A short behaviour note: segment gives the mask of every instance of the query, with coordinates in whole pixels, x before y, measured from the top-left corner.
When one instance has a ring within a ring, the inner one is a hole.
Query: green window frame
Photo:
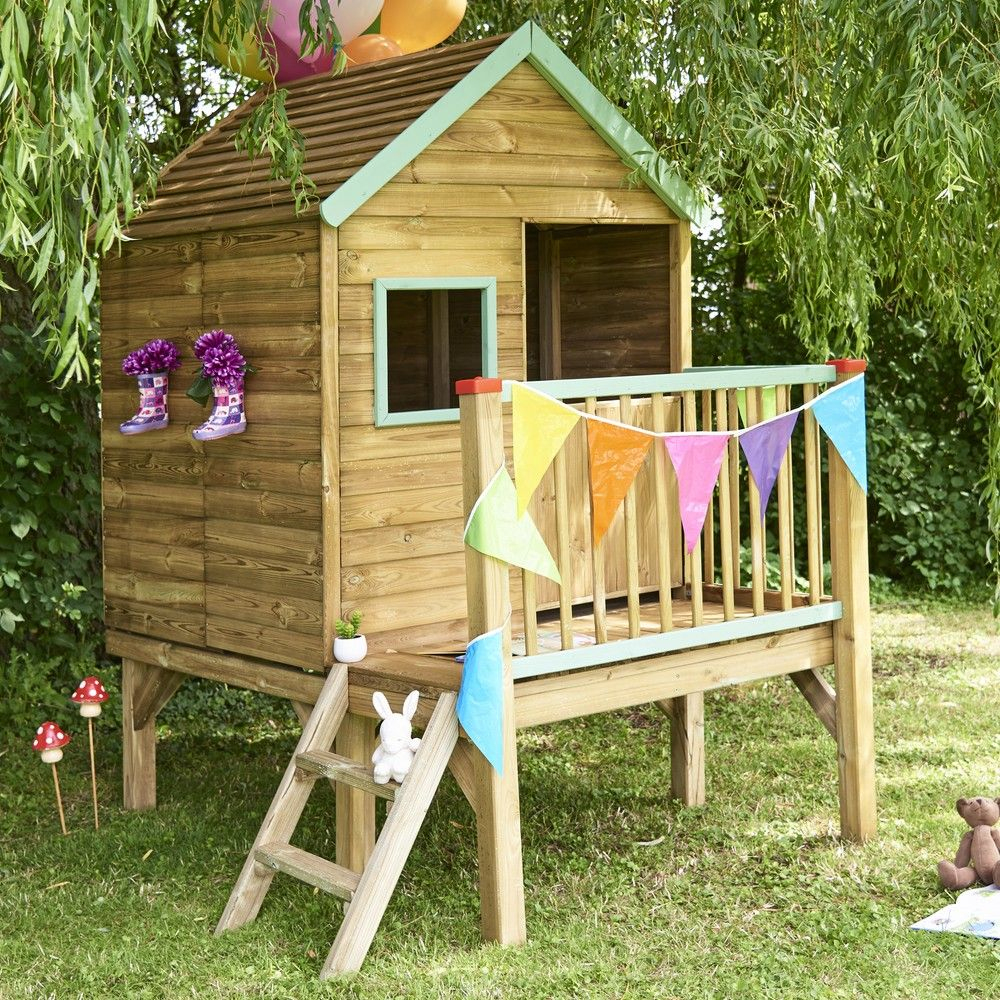
[[[496,277],[429,277],[425,278],[375,278],[373,285],[373,303],[375,391],[374,423],[376,427],[387,427],[452,422],[459,420],[459,408],[449,408],[394,412],[389,409],[388,361],[388,292],[393,291],[412,291],[479,290],[481,294],[482,364],[482,376],[494,378],[498,376],[497,345],[497,302]]]

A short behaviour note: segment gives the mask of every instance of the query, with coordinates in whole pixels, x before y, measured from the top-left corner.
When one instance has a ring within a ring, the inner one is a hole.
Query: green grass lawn
[[[935,862],[954,853],[964,826],[953,805],[958,795],[1000,795],[1000,726],[996,712],[1000,642],[987,606],[912,601],[881,605],[875,613],[876,706],[880,823],[878,840],[862,849],[838,841],[835,745],[786,679],[718,692],[706,699],[708,806],[685,810],[669,800],[669,729],[655,709],[638,709],[534,730],[521,736],[521,792],[529,945],[514,951],[479,942],[472,812],[449,777],[436,800],[363,971],[351,981],[320,983],[316,977],[339,921],[338,901],[278,875],[256,924],[218,940],[210,935],[297,737],[286,705],[261,700],[244,724],[214,732],[181,719],[183,703],[162,713],[159,810],[144,814],[121,812],[119,744],[109,722],[100,729],[101,831],[92,831],[84,728],[60,768],[72,835],[59,835],[49,771],[28,748],[33,719],[0,752],[0,997],[358,997],[693,997],[993,997],[1000,982],[1000,952],[991,942],[906,929],[952,898],[936,884]],[[312,797],[297,843],[333,856],[332,794],[325,786]]]

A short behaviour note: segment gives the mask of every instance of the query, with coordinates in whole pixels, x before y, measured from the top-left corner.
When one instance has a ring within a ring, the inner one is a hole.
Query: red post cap
[[[863,359],[831,359],[824,363],[835,368],[837,374],[856,374],[865,372],[867,368],[867,361]]]
[[[460,396],[491,393],[500,393],[502,389],[502,380],[497,378],[476,377],[471,379],[460,380],[456,382],[455,387],[456,394]]]

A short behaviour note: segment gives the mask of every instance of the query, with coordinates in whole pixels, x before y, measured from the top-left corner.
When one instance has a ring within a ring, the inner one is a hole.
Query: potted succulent
[[[334,640],[333,653],[336,660],[341,663],[355,663],[361,661],[367,653],[367,641],[364,635],[358,634],[362,617],[360,610],[354,610],[346,620],[338,619],[335,624],[337,635]]]

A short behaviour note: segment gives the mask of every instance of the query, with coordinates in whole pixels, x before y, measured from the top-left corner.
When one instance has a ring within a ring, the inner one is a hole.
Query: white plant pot
[[[362,634],[349,639],[345,639],[338,636],[334,640],[333,651],[335,659],[341,663],[355,663],[361,661],[367,655],[367,640]]]

